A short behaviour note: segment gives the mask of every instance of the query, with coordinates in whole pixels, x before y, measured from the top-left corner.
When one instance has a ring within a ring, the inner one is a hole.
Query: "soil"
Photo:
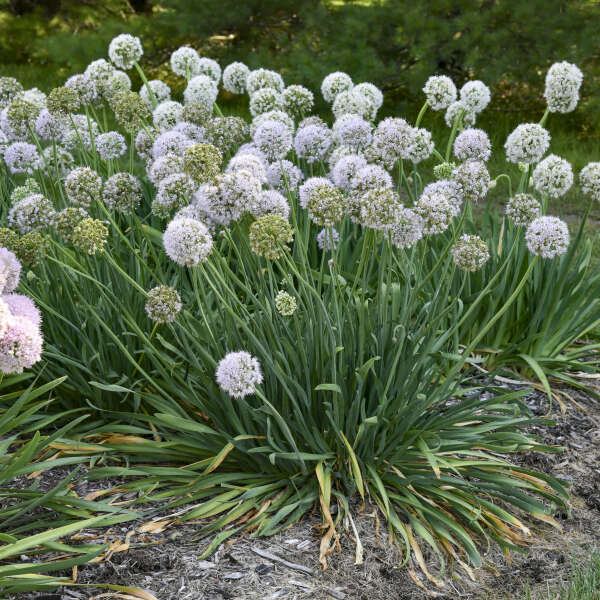
[[[373,507],[368,507],[355,522],[364,550],[364,564],[355,566],[355,545],[349,532],[341,535],[341,551],[329,555],[329,568],[324,572],[318,563],[321,519],[316,512],[289,529],[271,538],[238,537],[221,545],[215,554],[206,560],[198,559],[210,540],[198,538],[198,526],[187,524],[176,525],[154,533],[138,531],[142,522],[126,523],[103,532],[98,539],[113,543],[116,551],[101,562],[80,567],[77,582],[91,584],[108,583],[133,586],[149,591],[160,600],[332,600],[414,600],[435,597],[444,599],[493,600],[522,599],[527,585],[533,600],[548,599],[548,590],[554,590],[568,578],[573,561],[584,562],[592,549],[600,546],[600,404],[589,395],[569,389],[562,394],[564,413],[555,401],[551,407],[545,394],[532,392],[527,401],[534,414],[543,416],[549,413],[554,422],[533,425],[529,431],[548,444],[559,444],[565,447],[564,453],[548,455],[530,452],[515,456],[514,461],[571,482],[570,512],[554,516],[563,526],[562,532],[544,524],[535,526],[536,536],[523,554],[512,554],[508,560],[495,546],[483,553],[485,566],[474,571],[475,582],[461,568],[449,573],[443,588],[437,588],[425,579],[415,563],[399,569],[399,556],[388,542],[384,526],[379,530]],[[66,587],[52,593],[19,595],[26,600],[64,600],[89,599],[108,590]],[[116,482],[88,482],[82,479],[76,492],[81,496]],[[52,487],[65,473],[58,472],[42,478],[41,487]],[[291,566],[264,556],[264,552],[289,562]]]

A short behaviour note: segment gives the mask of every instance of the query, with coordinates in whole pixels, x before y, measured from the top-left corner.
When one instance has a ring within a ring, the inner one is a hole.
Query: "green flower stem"
[[[157,100],[149,84],[148,80],[138,62],[134,62],[134,66],[138,73],[149,95],[151,102],[153,110],[158,106]]]

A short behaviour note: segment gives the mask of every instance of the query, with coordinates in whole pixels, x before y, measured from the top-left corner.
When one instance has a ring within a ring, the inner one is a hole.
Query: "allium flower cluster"
[[[135,62],[138,62],[143,54],[143,49],[140,39],[128,34],[121,34],[116,37],[110,42],[108,52],[109,57],[113,64],[120,69],[128,70],[132,68]]]
[[[491,94],[489,88],[482,82],[478,80],[470,81],[464,84],[460,91],[460,100],[464,105],[468,111],[476,114],[484,110],[491,100]]]
[[[153,123],[160,131],[167,131],[175,126],[182,118],[183,106],[178,102],[170,100],[161,103],[155,108],[152,115]]]
[[[273,161],[281,159],[291,150],[293,141],[292,134],[287,126],[276,120],[268,120],[260,125],[254,134],[253,139],[254,143],[258,149],[266,156],[269,161]]]
[[[234,398],[242,398],[255,393],[255,386],[260,384],[263,379],[259,361],[247,352],[243,351],[228,353],[218,364],[216,372],[216,380],[221,389]]]
[[[271,88],[280,93],[282,93],[285,87],[283,79],[277,72],[261,68],[252,71],[247,75],[246,82],[246,89],[250,97],[261,88]]]
[[[154,140],[152,147],[152,156],[155,160],[167,154],[173,154],[181,157],[187,149],[193,145],[193,141],[180,132],[171,130],[161,134]]]
[[[29,319],[25,317],[14,316],[8,320],[6,330],[0,338],[0,372],[7,374],[22,373],[25,368],[29,368],[41,359],[43,340],[39,327]]]
[[[516,226],[528,226],[531,221],[540,216],[541,212],[541,205],[539,201],[534,198],[532,194],[520,193],[510,198],[506,206],[506,215]]]
[[[87,254],[93,255],[103,250],[108,238],[108,229],[100,220],[91,218],[84,218],[74,228],[71,238],[73,245],[77,247]]]
[[[491,143],[486,132],[480,129],[475,129],[469,128],[461,132],[455,139],[453,148],[455,157],[461,160],[474,160],[487,162],[491,155]]]
[[[460,122],[462,127],[473,127],[476,120],[476,113],[471,110],[466,104],[461,101],[455,101],[447,109],[445,115],[445,121],[448,127],[452,128],[455,124],[460,115],[461,120]]]
[[[57,233],[67,242],[71,242],[74,229],[82,220],[89,217],[89,214],[83,208],[79,207],[71,206],[55,213],[53,219],[53,226]]]
[[[275,304],[276,308],[280,315],[287,317],[292,316],[295,312],[297,308],[297,302],[295,298],[285,291],[280,290],[275,297]]]
[[[44,229],[50,226],[55,212],[52,203],[45,197],[41,194],[33,194],[20,200],[13,205],[9,211],[8,216],[8,222],[9,226],[23,234]]]
[[[339,233],[336,229],[330,228],[324,228],[318,233],[316,238],[319,249],[329,251],[336,248],[339,242],[340,237]]]
[[[290,213],[290,206],[287,200],[282,194],[275,190],[262,190],[258,195],[253,205],[248,207],[248,211],[256,218],[268,214],[273,214],[278,215],[288,220]]]
[[[594,199],[600,202],[600,162],[590,162],[580,172],[579,177],[581,188],[584,194],[588,195]]]
[[[52,89],[48,95],[46,103],[48,111],[52,114],[61,117],[65,117],[70,114],[75,112],[79,109],[80,103],[79,97],[75,90],[68,86],[63,86]]]
[[[423,128],[411,128],[405,142],[405,144],[401,151],[400,156],[416,164],[428,158],[434,150],[434,143],[430,132]]]
[[[68,78],[64,85],[74,90],[78,97],[80,104],[87,106],[92,106],[100,103],[100,93],[98,87],[93,79],[84,74],[77,74]]]
[[[474,202],[484,199],[488,192],[491,180],[488,169],[482,161],[474,160],[468,160],[461,164],[452,171],[452,181],[459,185],[461,194],[464,199]]]
[[[287,244],[293,242],[293,229],[287,220],[279,215],[265,215],[254,221],[250,227],[249,234],[249,240],[251,248],[255,254],[266,258],[270,260],[276,260],[282,257],[289,248]]]
[[[344,215],[344,209],[345,205],[344,198],[340,190],[331,185],[319,185],[310,190],[305,207],[311,220],[318,225],[328,227],[332,227],[341,220]]]
[[[374,113],[383,105],[383,92],[373,84],[368,82],[364,82],[353,86],[352,91],[363,96],[374,108],[373,119],[374,117]]]
[[[167,254],[173,261],[182,266],[195,267],[207,260],[213,245],[213,239],[207,227],[201,222],[195,219],[187,218],[179,218],[171,221],[168,225],[163,235],[163,244]]]
[[[267,87],[257,90],[250,98],[249,109],[252,116],[255,117],[261,114],[274,110],[280,110],[283,106],[283,99],[281,94],[272,88]]]
[[[300,85],[289,85],[283,92],[281,96],[284,110],[295,119],[299,119],[307,115],[309,115],[314,105],[314,95],[310,90]]]
[[[313,191],[319,187],[323,186],[334,187],[332,183],[328,178],[322,177],[310,177],[300,186],[299,191],[299,201],[301,208],[306,209],[309,199]]]
[[[452,249],[452,253],[453,261],[457,267],[464,271],[473,272],[481,269],[490,256],[486,242],[476,235],[463,234],[456,242]]]
[[[72,203],[80,205],[84,207],[89,207],[92,202],[99,200],[102,186],[102,179],[95,171],[88,167],[77,167],[70,172],[66,178],[64,184],[67,197]]]
[[[509,162],[530,164],[539,162],[548,149],[550,142],[550,133],[540,125],[536,123],[519,124],[508,137],[505,144],[506,155]]]
[[[246,80],[251,70],[243,63],[239,62],[233,62],[224,69],[222,77],[223,79],[223,87],[229,92],[236,95],[243,94],[246,90]]]
[[[415,211],[407,208],[401,208],[398,213],[396,222],[391,226],[390,231],[391,241],[393,245],[400,249],[405,249],[414,246],[423,236],[423,220]]]
[[[143,198],[142,188],[140,183],[134,175],[124,172],[120,172],[109,177],[105,183],[102,193],[102,197],[104,202],[108,207],[124,214],[131,214],[140,203]]]
[[[318,125],[311,125],[298,129],[294,142],[294,147],[296,154],[299,158],[303,158],[310,164],[324,160],[325,157],[332,143],[332,138],[331,131],[326,127]]]
[[[279,161],[274,162],[267,167],[267,179],[268,185],[282,193],[294,192],[298,187],[304,176],[301,170],[289,160],[284,159]]]
[[[546,75],[544,96],[548,106],[549,111],[553,113],[566,113],[571,112],[576,108],[579,98],[579,92],[581,84],[583,80],[583,74],[577,66],[564,61],[552,65]]]
[[[62,138],[64,130],[67,126],[66,120],[62,117],[52,114],[47,109],[43,109],[37,117],[35,124],[35,130],[37,135],[44,140],[49,141],[58,141]]]
[[[367,166],[367,162],[365,158],[357,154],[349,154],[339,159],[333,168],[331,174],[331,179],[336,186],[344,191],[349,191],[351,188],[351,182],[358,172],[361,169]]]
[[[428,103],[431,108],[436,111],[446,109],[457,99],[457,90],[455,85],[449,77],[443,75],[441,76],[432,76],[428,78],[423,88]]]
[[[326,102],[333,103],[336,97],[342,92],[351,90],[354,85],[350,76],[342,72],[334,72],[325,77],[321,85],[321,92]]]
[[[176,290],[166,285],[161,285],[152,289],[148,292],[145,307],[146,314],[154,322],[160,324],[165,324],[173,322],[181,310],[182,304],[180,296]]]
[[[378,230],[387,230],[398,221],[403,206],[399,196],[395,191],[389,188],[381,188],[367,191],[360,199],[360,220],[362,225],[366,227]]]
[[[385,188],[392,189],[392,179],[389,173],[379,165],[368,165],[358,170],[355,176],[351,179],[348,199],[347,212],[353,222],[360,223],[361,199],[368,191]]]
[[[455,207],[446,194],[439,191],[424,191],[412,209],[422,220],[422,230],[425,235],[432,235],[444,232],[449,226],[452,219],[455,214]]]
[[[201,57],[198,62],[197,68],[199,74],[205,75],[209,77],[217,84],[218,84],[221,78],[221,68],[217,61],[214,60],[207,57]]]
[[[341,91],[335,98],[332,107],[332,111],[336,119],[345,114],[354,114],[368,120],[374,120],[377,110],[376,106],[373,103],[365,94],[358,92],[354,88],[348,91]]]
[[[200,59],[196,50],[189,47],[180,47],[171,54],[170,63],[172,71],[177,75],[188,78],[188,79],[198,74],[199,74],[199,65]]]
[[[142,129],[152,116],[148,104],[144,102],[139,94],[129,91],[123,91],[115,94],[111,97],[110,105],[117,121],[125,130],[132,133]]]
[[[36,307],[34,302],[28,297],[21,294],[11,293],[7,293],[7,289],[1,298],[2,303],[8,307],[8,316],[6,313],[3,305],[2,310],[2,314],[0,327],[4,324],[4,333],[6,330],[7,321],[6,317],[22,317],[30,321],[39,328],[41,326],[42,318],[40,310]]]
[[[572,168],[569,162],[553,154],[551,154],[538,163],[532,174],[532,181],[537,191],[542,194],[545,194],[552,198],[557,198],[565,195],[572,185],[574,180]]]
[[[381,162],[385,167],[392,168],[399,158],[407,155],[406,149],[410,142],[413,129],[404,119],[400,118],[388,117],[379,122],[374,132],[372,144],[370,148],[370,153],[377,158],[377,162]]]
[[[0,247],[0,291],[3,293],[9,293],[14,291],[18,285],[21,272],[21,265],[17,258],[13,252],[4,247]]]
[[[363,150],[371,143],[373,138],[372,131],[373,127],[368,121],[356,115],[343,115],[333,124],[333,138],[338,145],[349,147],[354,152]]]
[[[152,204],[152,213],[160,217],[164,217],[188,204],[190,199],[194,192],[194,183],[192,179],[184,173],[176,173],[161,180],[159,185],[158,192],[155,197]]]
[[[293,119],[285,112],[281,110],[273,110],[255,117],[252,121],[250,127],[250,132],[253,137],[258,128],[265,122],[272,120],[278,121],[288,128],[293,135],[295,128]],[[320,122],[319,124],[326,127],[326,123]],[[309,124],[318,124],[316,123],[306,123]]]
[[[183,164],[184,172],[191,177],[194,182],[198,184],[210,182],[219,174],[223,159],[221,153],[218,148],[210,144],[206,144],[202,143],[191,146],[186,150],[183,156]]]
[[[163,102],[171,100],[171,90],[169,86],[161,80],[151,80],[146,83],[148,84],[143,84],[139,91],[139,95],[143,102],[149,107],[153,104],[150,95],[150,91],[151,91],[156,101],[157,105]]]
[[[115,131],[111,131],[97,136],[95,142],[98,155],[105,160],[116,159],[124,155],[127,149],[127,144],[123,135]]]
[[[551,259],[566,252],[569,244],[569,231],[566,223],[558,218],[549,216],[542,216],[534,219],[529,225],[526,232],[525,237],[528,249],[533,254],[547,259]]]
[[[249,135],[249,129],[247,123],[240,117],[216,117],[207,122],[205,128],[205,137],[207,141],[215,146],[224,154],[233,153],[238,146],[248,139]]]
[[[23,86],[16,78],[4,76],[0,78],[0,109],[7,107],[11,102],[23,92]]]
[[[41,189],[37,181],[33,178],[29,178],[25,180],[23,185],[15,187],[12,191],[10,195],[10,199],[11,205],[22,199],[30,195],[37,193],[41,193]]]
[[[266,167],[264,161],[255,154],[238,153],[237,155],[231,158],[227,166],[226,172],[231,172],[241,170],[246,170],[252,173],[252,175],[262,183],[267,183],[267,176]]]
[[[39,166],[40,157],[35,145],[24,142],[16,142],[6,147],[4,154],[4,160],[10,172],[14,174],[23,173],[32,174]]]
[[[212,107],[218,96],[218,89],[217,85],[213,79],[207,75],[201,74],[193,77],[189,82],[184,92],[184,100],[185,104],[199,104],[208,108]]]

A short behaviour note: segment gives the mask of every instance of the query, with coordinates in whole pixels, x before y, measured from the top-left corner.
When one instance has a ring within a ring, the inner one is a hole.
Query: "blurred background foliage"
[[[118,33],[129,32],[141,37],[144,45],[143,67],[151,76],[164,78],[176,89],[183,87],[183,79],[174,77],[168,68],[169,53],[181,45],[193,45],[203,54],[219,60],[223,66],[236,59],[245,62],[252,68],[263,66],[280,71],[287,83],[299,83],[317,90],[324,75],[337,69],[349,72],[356,82],[369,80],[383,89],[387,100],[382,113],[415,113],[423,98],[419,91],[429,74],[446,73],[459,85],[472,78],[482,79],[494,89],[493,101],[487,112],[487,124],[504,129],[505,115],[510,114],[510,122],[530,118],[538,120],[544,108],[542,96],[545,71],[555,61],[566,60],[577,63],[585,73],[580,110],[562,119],[563,125],[581,138],[600,138],[600,48],[597,42],[597,28],[600,21],[600,0],[429,0],[425,3],[395,0],[0,0],[0,74],[16,76],[26,86],[47,90],[63,82],[67,76],[82,71],[91,60],[106,56],[108,43]],[[237,101],[223,97],[224,103]]]

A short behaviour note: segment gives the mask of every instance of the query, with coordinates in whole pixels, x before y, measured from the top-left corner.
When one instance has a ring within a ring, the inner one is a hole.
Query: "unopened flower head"
[[[11,293],[2,295],[1,302],[8,307],[9,312],[12,317],[21,317],[26,319],[38,327],[41,325],[42,318],[40,310],[36,306],[32,299],[22,294]]]
[[[145,307],[146,314],[154,322],[160,324],[165,324],[173,322],[181,310],[182,304],[180,296],[176,290],[166,285],[161,285],[152,289],[148,292]]]
[[[176,173],[161,180],[159,185],[158,192],[155,197],[152,204],[152,213],[163,218],[186,205],[194,193],[194,182],[186,173]]]
[[[297,130],[294,142],[294,147],[296,154],[299,158],[304,158],[310,164],[320,161],[324,159],[332,143],[331,131],[326,127],[315,125],[310,125]]]
[[[283,106],[286,112],[296,119],[300,119],[310,114],[314,105],[314,95],[310,90],[300,85],[290,85],[282,92],[282,98]]]
[[[389,188],[380,188],[367,191],[360,199],[360,221],[363,226],[378,230],[389,230],[398,220],[403,206],[399,195],[393,190]]]
[[[117,121],[127,132],[134,133],[145,127],[146,123],[150,121],[151,117],[151,112],[148,104],[143,101],[140,95],[130,91],[123,91],[112,95],[110,104]]]
[[[55,213],[53,217],[53,226],[57,233],[67,242],[71,242],[74,229],[84,218],[89,218],[89,214],[81,207],[71,206]]]
[[[453,162],[445,162],[434,166],[433,170],[434,176],[437,180],[443,179],[449,179],[454,169],[456,168],[457,164]]]
[[[553,113],[566,113],[571,112],[576,108],[579,98],[579,92],[583,77],[581,70],[575,65],[563,61],[552,65],[546,75],[544,96],[548,106],[549,111]]]
[[[211,109],[218,96],[218,89],[217,85],[213,79],[207,75],[201,74],[193,77],[189,82],[184,92],[184,98],[185,104],[199,104]]]
[[[322,250],[330,251],[336,248],[339,242],[340,237],[339,232],[335,229],[330,227],[328,228],[324,228],[318,233],[317,237],[317,241],[318,247]]]
[[[93,255],[103,250],[108,238],[108,229],[100,220],[91,218],[85,218],[78,223],[75,227],[72,234],[72,243],[86,254]]]
[[[542,216],[534,219],[527,228],[525,237],[528,249],[533,254],[547,259],[551,259],[566,252],[569,244],[569,231],[566,223],[559,218],[548,216]]]
[[[292,134],[287,126],[278,121],[270,120],[261,124],[256,131],[253,137],[254,144],[271,162],[283,158],[291,150],[293,141]]]
[[[24,265],[30,267],[34,267],[46,256],[49,244],[47,237],[37,231],[27,233],[16,240],[12,249],[20,262]]]
[[[487,162],[491,155],[491,143],[486,132],[480,129],[470,128],[462,131],[455,139],[453,148],[455,157],[461,160],[475,160]]]
[[[250,245],[254,253],[270,260],[276,260],[282,257],[289,248],[287,244],[293,242],[293,231],[291,226],[287,220],[279,215],[265,215],[254,221],[250,227],[249,234],[249,239]]]
[[[280,110],[283,106],[283,99],[281,94],[272,88],[267,87],[257,90],[250,98],[249,109],[252,116],[255,117],[261,114],[274,110]]]
[[[247,352],[243,351],[228,353],[218,364],[216,372],[216,380],[220,388],[232,397],[240,399],[255,393],[255,386],[260,384],[263,379],[259,361]]]
[[[39,167],[40,156],[35,145],[24,142],[16,142],[6,147],[4,154],[4,161],[10,172],[14,174],[22,173],[31,174]]]
[[[335,142],[339,145],[349,147],[355,152],[363,150],[371,143],[373,138],[372,131],[373,128],[371,123],[357,115],[347,114],[337,119],[332,128]]]
[[[75,112],[79,109],[80,103],[79,97],[75,90],[67,86],[61,86],[51,90],[47,98],[47,110],[52,114],[63,117]]]
[[[267,167],[267,181],[270,186],[282,193],[294,192],[298,187],[303,178],[303,174],[301,170],[289,160],[284,159],[279,161],[274,162]]]
[[[428,103],[431,108],[436,111],[448,108],[457,98],[457,90],[455,85],[449,77],[443,75],[439,76],[431,76],[426,82],[423,88]]]
[[[3,246],[0,249],[0,293],[6,294],[14,291],[18,285],[21,272],[21,265],[14,252]]]
[[[452,128],[460,117],[460,128],[473,127],[476,120],[476,113],[469,108],[466,104],[461,101],[457,101],[450,104],[445,113],[445,121],[448,127]]]
[[[98,155],[105,160],[109,160],[116,159],[124,155],[127,149],[127,144],[123,135],[115,131],[112,131],[98,135],[95,141]]]
[[[398,212],[396,222],[391,226],[390,231],[391,241],[393,245],[400,249],[405,249],[414,246],[423,236],[423,220],[414,210],[402,207]]]
[[[222,77],[223,79],[223,87],[229,92],[236,95],[243,94],[246,90],[246,80],[251,70],[243,63],[239,62],[233,62],[224,69]]]
[[[579,178],[582,190],[584,194],[588,195],[595,200],[600,201],[600,162],[590,162],[580,171]]]
[[[152,115],[153,123],[160,131],[166,131],[173,128],[182,118],[183,106],[178,102],[170,100],[172,101],[165,101],[159,104],[154,110]]]
[[[476,114],[484,110],[491,100],[491,94],[489,88],[482,82],[478,80],[470,81],[464,84],[460,91],[460,101],[466,106],[467,110]]]
[[[456,242],[452,248],[452,255],[455,265],[462,270],[470,272],[476,271],[482,268],[489,258],[489,253],[487,243],[478,236],[475,235],[463,234]]]
[[[536,123],[519,124],[508,137],[505,144],[506,155],[509,162],[530,164],[539,162],[548,149],[550,142],[550,133],[540,125]]]
[[[350,76],[343,72],[334,72],[326,76],[323,81],[321,87],[322,95],[326,102],[333,103],[336,97],[342,92],[351,90],[354,86],[353,82]]]
[[[108,178],[104,185],[102,196],[105,204],[110,208],[124,214],[131,214],[143,199],[142,187],[138,179],[132,174],[125,172],[119,172]]]
[[[89,207],[92,202],[100,199],[102,184],[102,180],[97,172],[88,167],[77,167],[71,171],[66,178],[64,183],[66,195],[70,202],[80,205],[84,207]]]
[[[181,47],[172,53],[170,60],[171,69],[174,73],[183,77],[191,78],[199,73],[199,65],[200,57],[195,49],[188,47]]]
[[[282,77],[277,72],[261,68],[249,73],[246,79],[246,88],[250,97],[258,90],[266,87],[271,88],[280,93],[282,93],[285,86]]]
[[[280,290],[275,297],[275,304],[276,308],[280,315],[287,317],[292,316],[297,309],[297,302],[295,298],[285,291]]]
[[[210,144],[203,144],[192,145],[184,152],[183,159],[184,172],[188,174],[196,184],[206,183],[212,181],[219,174],[223,160],[222,155],[218,148]]]
[[[311,220],[316,224],[326,227],[332,227],[341,220],[344,215],[345,203],[344,198],[339,189],[331,185],[319,185],[312,189],[309,193],[305,207]]]
[[[516,225],[525,227],[541,214],[541,204],[533,195],[525,193],[519,193],[510,198],[506,206],[506,216]]]
[[[30,320],[25,317],[14,317],[7,322],[6,330],[0,339],[0,372],[7,374],[22,373],[24,369],[29,368],[41,359],[43,340],[39,327]]]
[[[55,212],[51,202],[46,197],[41,194],[33,194],[20,200],[13,205],[9,211],[8,216],[8,221],[9,227],[17,230],[22,234],[47,228],[50,226]]]
[[[163,244],[166,252],[170,259],[182,266],[193,267],[197,266],[202,262],[206,262],[213,246],[213,239],[208,229],[205,224],[195,219],[187,218],[179,218],[171,221],[168,225],[163,235]]]
[[[532,174],[532,181],[537,191],[541,194],[545,194],[552,198],[557,198],[566,194],[573,184],[574,178],[572,168],[569,162],[553,154],[551,154],[538,163]]]
[[[464,199],[474,202],[484,199],[488,192],[491,180],[488,169],[482,161],[474,160],[467,160],[454,169],[452,173],[452,180],[460,186],[461,194]]]

